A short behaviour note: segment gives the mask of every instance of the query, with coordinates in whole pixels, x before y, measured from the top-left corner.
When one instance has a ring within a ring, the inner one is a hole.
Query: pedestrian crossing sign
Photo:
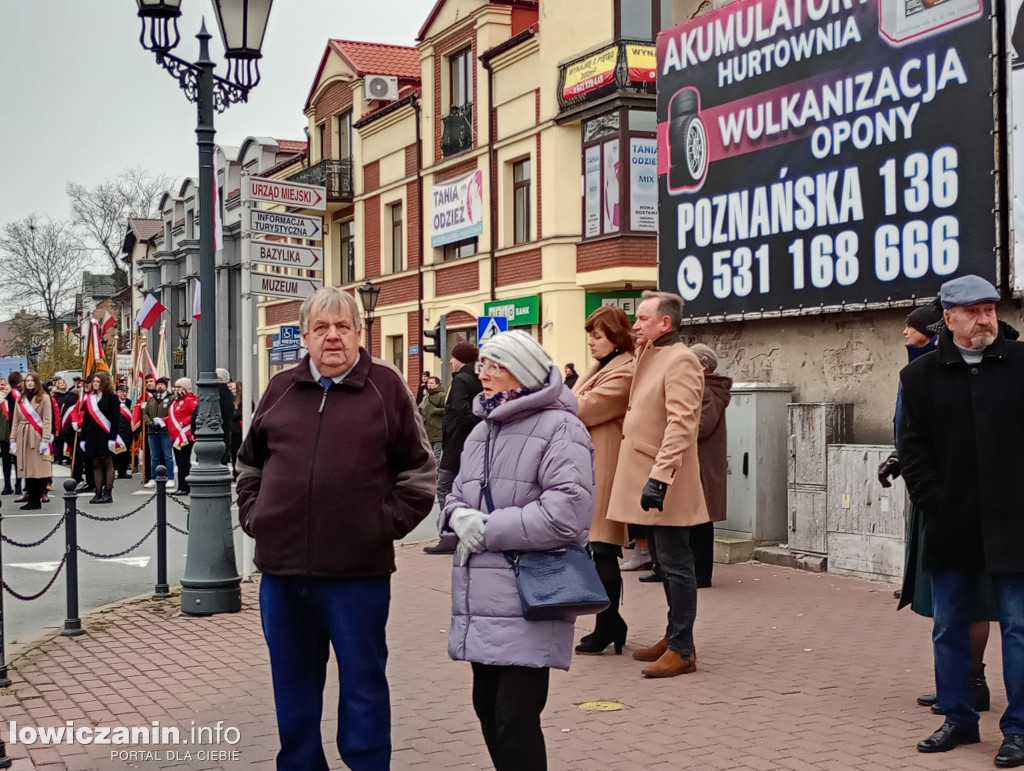
[[[484,344],[495,335],[501,332],[507,331],[508,325],[508,321],[507,317],[501,316],[482,316],[478,318],[478,330],[477,341],[478,347]]]

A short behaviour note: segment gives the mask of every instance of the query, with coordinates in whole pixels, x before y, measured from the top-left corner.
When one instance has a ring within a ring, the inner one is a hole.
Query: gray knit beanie
[[[552,358],[532,336],[520,330],[513,330],[495,335],[480,348],[480,359],[487,358],[508,370],[524,387],[534,390],[543,387],[547,382],[553,362]]]
[[[698,343],[690,347],[691,352],[695,354],[706,372],[712,373],[717,369],[718,361],[716,354],[709,346]]]

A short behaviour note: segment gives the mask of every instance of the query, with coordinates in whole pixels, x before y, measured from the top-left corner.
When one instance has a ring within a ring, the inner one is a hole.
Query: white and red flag
[[[155,294],[150,293],[145,296],[145,299],[136,316],[136,321],[141,328],[149,330],[157,319],[166,309],[160,302]]]

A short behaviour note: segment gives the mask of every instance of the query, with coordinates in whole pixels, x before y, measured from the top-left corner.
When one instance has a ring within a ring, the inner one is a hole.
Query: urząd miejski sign
[[[659,287],[682,294],[688,316],[712,316],[903,300],[936,294],[942,281],[971,272],[996,281],[993,124],[990,0],[738,0],[661,34],[658,39]]]

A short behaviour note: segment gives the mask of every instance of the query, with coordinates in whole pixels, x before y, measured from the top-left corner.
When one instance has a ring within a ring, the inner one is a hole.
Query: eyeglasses
[[[501,366],[493,362],[487,362],[477,361],[474,366],[475,372],[478,376],[484,374],[491,377],[500,373],[503,369]]]

